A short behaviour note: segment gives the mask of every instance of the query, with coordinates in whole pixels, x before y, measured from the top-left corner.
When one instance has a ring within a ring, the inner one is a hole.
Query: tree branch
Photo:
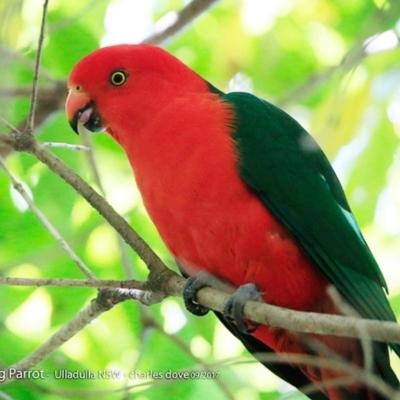
[[[10,285],[12,286],[57,287],[74,287],[85,288],[108,289],[116,288],[119,289],[134,289],[143,291],[148,290],[148,283],[146,282],[134,280],[107,280],[91,279],[87,280],[77,279],[51,278],[31,278],[9,277],[0,277],[0,286],[6,286]]]
[[[142,43],[155,44],[159,44],[170,38],[181,30],[215,3],[219,0],[192,0],[189,4],[180,11],[176,13],[170,13],[163,17],[155,26],[155,32],[147,38],[142,41]],[[168,16],[170,20],[166,27],[163,23]]]
[[[64,106],[66,95],[66,82],[54,82],[50,88],[43,89],[39,89],[37,94],[34,123],[34,130],[40,125],[54,112],[60,109]],[[12,132],[23,132],[28,124],[28,117],[23,119],[18,125],[14,127],[10,123],[0,116],[0,123],[8,128]],[[0,143],[0,157],[7,158],[13,151],[12,147],[5,144],[6,143],[3,139],[3,144]]]
[[[349,71],[360,65],[363,60],[371,54],[367,50],[367,45],[378,38],[383,29],[389,29],[388,22],[393,21],[393,16],[398,14],[400,10],[399,3],[393,1],[390,8],[386,8],[384,3],[381,8],[377,9],[370,20],[366,22],[367,32],[363,32],[362,37],[354,43],[352,47],[348,50],[339,64],[327,69],[323,72],[319,72],[309,76],[305,81],[284,95],[284,97],[277,101],[276,105],[283,108],[290,103],[295,104],[301,99],[307,96],[311,93],[315,93],[318,88],[329,80],[333,78],[335,74],[345,74]],[[397,47],[400,45],[400,40],[398,40]],[[379,30],[377,32],[377,26]]]
[[[312,366],[323,369],[327,369],[348,375],[347,377],[335,378],[317,383],[314,383],[298,389],[308,394],[314,393],[320,389],[324,389],[328,387],[338,387],[345,386],[356,383],[361,383],[379,393],[389,400],[400,400],[400,392],[389,385],[373,373],[364,369],[362,369],[342,358],[335,357],[331,358],[322,358],[319,356],[304,354],[294,354],[282,355],[271,353],[263,353],[256,356],[261,362],[281,364],[287,363],[288,361],[292,364],[308,366]]]
[[[396,323],[371,320],[345,316],[296,311],[253,301],[246,303],[244,310],[245,316],[253,321],[273,327],[285,329],[296,332],[320,334],[324,335],[343,336],[364,339],[367,335],[368,339],[391,343],[400,343],[400,326]],[[119,281],[115,280],[97,280],[57,279],[45,279],[14,278],[12,277],[0,278],[0,285],[35,286],[59,286],[105,288],[116,288],[142,291],[141,296],[130,296],[142,301],[150,286],[160,298],[160,302],[164,296],[174,296],[181,297],[185,279],[179,276],[169,269],[168,279],[157,280],[157,284],[153,281],[142,282],[134,280]],[[210,288],[203,288],[198,293],[198,302],[203,305],[213,310],[222,312],[230,294]]]
[[[15,151],[24,151],[34,155],[50,169],[76,190],[79,194],[87,200],[89,204],[99,212],[120,235],[133,250],[137,252],[149,268],[150,273],[161,274],[168,270],[161,260],[130,226],[110,205],[105,199],[101,196],[76,173],[50,152],[31,135],[26,135],[22,133],[15,132],[9,135],[0,135],[0,148],[2,144],[12,146]]]
[[[394,322],[386,322],[345,316],[296,311],[262,303],[250,301],[245,304],[244,311],[245,317],[253,321],[273,327],[285,329],[296,332],[311,333],[324,335],[343,336],[362,339],[367,335],[370,339],[390,343],[400,343],[400,325]],[[211,288],[203,288],[198,293],[197,297],[198,303],[214,310],[221,312],[230,295]],[[164,284],[164,290],[168,295],[181,296],[185,280],[177,275],[169,278]]]
[[[15,377],[9,373],[13,370],[22,371],[28,370],[37,365],[80,331],[103,313],[111,309],[115,305],[110,301],[104,301],[104,299],[100,292],[98,297],[94,300],[74,318],[70,322],[65,325],[36,350],[24,358],[7,369],[7,378],[1,382],[3,384],[12,381]]]
[[[51,223],[43,213],[37,208],[24,188],[14,177],[9,170],[1,156],[0,157],[0,167],[2,167],[8,176],[11,182],[13,187],[22,197],[25,201],[29,208],[36,216],[46,228],[50,233],[57,241],[63,249],[76,264],[79,268],[85,275],[91,279],[96,279],[96,277],[79,257],[68,244],[66,241],[57,230]]]
[[[42,51],[45,33],[46,18],[47,14],[47,9],[49,0],[44,0],[43,7],[42,19],[41,23],[40,34],[38,42],[37,57],[36,55],[34,74],[33,80],[33,84],[31,96],[30,108],[27,121],[26,131],[29,135],[33,132],[34,126],[34,121],[36,105],[38,86],[38,81],[40,65]]]
[[[83,145],[64,143],[56,142],[42,142],[42,146],[49,148],[61,148],[69,150],[78,151],[83,151],[87,152],[92,150],[88,147]]]

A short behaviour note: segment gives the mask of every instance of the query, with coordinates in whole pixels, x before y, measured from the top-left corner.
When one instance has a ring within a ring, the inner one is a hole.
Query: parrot
[[[223,312],[214,312],[221,321],[260,362],[281,378],[305,393],[312,400],[384,399],[384,394],[354,378],[348,370],[337,370],[322,362],[337,359],[346,362],[356,373],[366,368],[393,389],[399,388],[399,382],[390,364],[389,349],[400,355],[400,345],[373,341],[365,347],[360,339],[329,335],[303,334],[252,322],[244,318],[243,307],[247,300],[259,301],[293,310],[339,315],[344,313],[327,289],[334,287],[342,300],[361,318],[395,322],[396,318],[387,298],[387,284],[350,208],[343,189],[328,159],[313,137],[293,118],[283,110],[249,92],[222,92],[162,47],[148,44],[118,44],[97,49],[77,62],[69,76],[66,115],[72,129],[78,133],[83,127],[92,132],[106,132],[121,146],[130,164],[147,213],[187,281],[183,294],[185,306],[196,315],[203,315],[209,310],[196,303],[196,294],[203,286],[225,285],[230,296]],[[322,363],[310,365],[292,361],[290,355],[312,355],[320,357]],[[265,354],[278,356],[281,362],[262,358]]]

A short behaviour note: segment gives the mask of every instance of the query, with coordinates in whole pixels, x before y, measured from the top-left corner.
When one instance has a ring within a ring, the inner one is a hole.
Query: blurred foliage
[[[283,107],[311,131],[331,159],[342,181],[355,214],[388,280],[393,308],[400,314],[398,261],[400,257],[400,68],[399,59],[400,5],[398,1],[373,0],[272,0],[265,2],[253,0],[225,0],[218,3],[181,32],[168,40],[165,47],[216,86],[224,90],[248,90]],[[184,311],[180,299],[169,299],[147,310],[132,302],[119,305],[93,323],[35,369],[44,369],[46,380],[19,380],[0,389],[11,398],[40,399],[78,398],[139,399],[179,398],[190,399],[223,398],[279,399],[289,388],[255,362],[240,363],[244,349],[211,315],[197,319]],[[155,22],[162,18],[158,27],[188,2],[180,0],[154,0],[146,2],[126,0],[51,0],[48,16],[39,90],[51,92],[60,81],[64,86],[70,68],[84,55],[101,45],[122,42],[138,42],[152,32]],[[9,168],[28,187],[35,202],[99,278],[122,279],[126,277],[122,264],[120,245],[114,232],[73,190],[30,155],[12,153],[7,160]],[[0,312],[0,367],[5,367],[21,359],[67,322],[95,296],[94,289],[2,287],[0,291],[2,305]],[[0,170],[0,265],[2,276],[84,278],[79,270],[13,190],[7,177]],[[38,0],[19,0],[0,3],[0,115],[16,126],[22,123],[28,110],[30,87],[36,53],[42,2]],[[144,211],[125,157],[117,145],[104,135],[93,135],[94,152],[106,197],[171,267],[175,266]],[[36,132],[41,141],[80,143],[67,124],[61,108],[42,120]],[[87,154],[57,148],[54,153],[96,187]],[[150,373],[209,370],[219,373],[219,379],[180,379],[158,380]],[[127,250],[133,277],[145,279],[146,267],[132,251]],[[55,371],[88,371],[96,374],[96,379],[60,379]],[[114,379],[99,379],[97,371],[115,371]],[[117,378],[118,373],[134,373],[131,379]],[[137,386],[127,395],[123,389],[131,386]],[[295,392],[291,399],[305,398]]]

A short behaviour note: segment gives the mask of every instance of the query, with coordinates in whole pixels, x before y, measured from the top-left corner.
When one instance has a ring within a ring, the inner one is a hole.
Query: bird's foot
[[[251,283],[240,286],[232,296],[231,296],[227,302],[224,307],[223,313],[224,317],[236,323],[237,326],[240,331],[245,334],[251,334],[257,329],[260,324],[250,321],[244,318],[244,307],[247,301],[264,302],[256,285]]]
[[[194,276],[189,277],[186,282],[183,289],[183,298],[185,306],[187,310],[195,315],[199,316],[203,316],[208,313],[209,309],[197,303],[197,292],[201,289],[205,287],[211,287],[218,290],[231,292],[232,288],[228,285],[209,273],[203,271]]]
[[[209,279],[210,275],[204,272],[202,272],[194,276],[189,277],[186,282],[183,289],[183,298],[186,309],[193,314],[199,316],[203,316],[208,313],[209,309],[197,303],[197,292],[204,287],[210,286]]]

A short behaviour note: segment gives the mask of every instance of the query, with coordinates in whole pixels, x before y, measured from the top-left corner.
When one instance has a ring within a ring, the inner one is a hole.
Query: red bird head
[[[138,129],[143,128],[153,119],[162,108],[168,105],[172,98],[190,92],[207,92],[207,83],[199,76],[176,58],[160,48],[150,45],[117,45],[99,49],[80,60],[73,69],[68,80],[69,94],[66,103],[66,115],[72,127],[77,133],[81,124],[90,131],[101,131],[106,130],[112,135],[117,138],[120,134],[122,126],[126,128],[127,120]]]

